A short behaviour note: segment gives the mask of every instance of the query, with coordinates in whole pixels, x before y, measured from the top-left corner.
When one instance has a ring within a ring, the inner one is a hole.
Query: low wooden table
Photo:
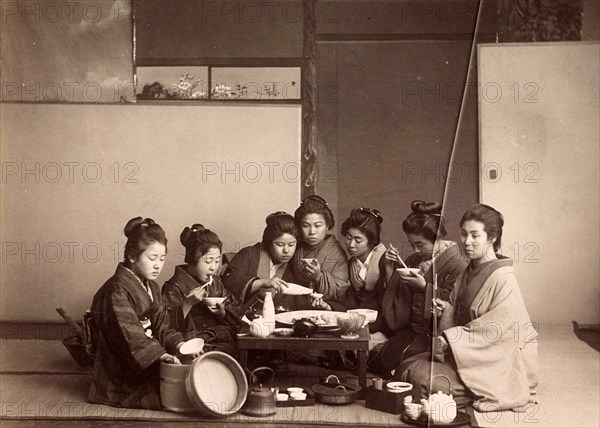
[[[341,339],[339,331],[335,332],[319,332],[312,336],[307,338],[301,337],[283,337],[272,335],[265,338],[256,337],[248,335],[238,337],[238,347],[240,351],[240,362],[245,369],[247,364],[248,350],[252,349],[267,350],[326,350],[334,350],[341,351],[350,350],[357,351],[359,384],[361,388],[361,397],[366,389],[366,376],[367,370],[366,366],[369,341],[369,331],[368,327],[363,327],[358,333],[360,338],[354,339]]]

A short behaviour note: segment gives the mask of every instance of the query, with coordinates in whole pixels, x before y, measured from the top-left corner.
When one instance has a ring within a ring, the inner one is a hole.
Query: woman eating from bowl
[[[185,249],[185,265],[176,266],[173,277],[166,281],[162,289],[162,293],[171,311],[171,318],[174,326],[180,331],[185,333],[190,337],[201,337],[206,343],[205,350],[221,350],[233,355],[237,355],[236,335],[239,331],[240,323],[234,300],[217,275],[221,261],[222,243],[214,232],[199,224],[195,224],[191,227],[185,227],[180,236],[180,240]]]
[[[130,220],[123,229],[127,238],[124,261],[118,264],[115,274],[107,280],[94,296],[91,311],[96,350],[92,383],[88,398],[90,402],[122,407],[153,409],[160,410],[159,374],[160,362],[180,364],[179,359],[174,355],[184,342],[183,336],[169,326],[169,319],[165,307],[162,303],[159,286],[155,281],[163,268],[167,251],[167,241],[164,230],[151,219],[139,217]]]
[[[243,248],[234,256],[223,277],[224,286],[242,303],[244,313],[249,307],[260,306],[266,292],[273,292],[275,305],[281,305],[286,298],[281,294],[288,287],[286,282],[294,282],[294,278],[288,265],[294,254],[297,246],[296,227],[292,216],[282,211],[278,211],[269,215],[266,219],[266,226],[263,232],[262,241],[254,245]]]
[[[487,205],[476,204],[464,213],[460,223],[462,244],[464,252],[470,261],[467,267],[459,276],[448,301],[437,298],[434,303],[434,312],[441,315],[438,329],[432,349],[408,359],[396,370],[396,377],[414,384],[413,397],[417,399],[439,390],[448,393],[451,386],[456,404],[467,403],[474,399],[473,407],[479,411],[493,411],[519,408],[536,401],[537,371],[537,334],[531,322],[514,274],[513,261],[499,254],[504,222],[502,214]]]
[[[303,285],[322,295],[323,299],[333,299],[343,296],[346,292],[350,285],[348,274],[348,267],[347,256],[335,236],[326,233],[335,225],[333,214],[324,199],[315,195],[305,198],[293,216],[300,231],[301,242],[292,261],[292,271],[299,284]],[[307,307],[312,307],[308,298],[306,302]]]
[[[372,370],[379,371],[386,375],[396,368],[404,358],[427,349],[431,331],[431,299],[433,295],[434,265],[437,276],[437,295],[444,300],[448,299],[455,280],[459,274],[467,266],[467,261],[462,255],[459,247],[455,242],[441,239],[447,234],[441,214],[441,205],[436,202],[428,203],[416,200],[411,205],[411,212],[402,223],[403,230],[414,251],[405,261],[410,270],[403,267],[398,250],[392,247],[387,250],[381,269],[386,274],[381,276],[383,282],[380,313],[378,319],[372,328],[372,333],[381,332],[388,340],[374,349],[369,362]]]
[[[350,216],[343,222],[341,230],[346,239],[346,247],[350,257],[348,264],[350,282],[351,286],[343,296],[333,300],[315,299],[312,304],[314,307],[327,310],[344,311],[351,309],[379,309],[378,292],[377,286],[379,282],[380,272],[380,261],[386,250],[385,246],[380,243],[381,224],[383,220],[380,211],[364,208],[358,208],[351,211]]]

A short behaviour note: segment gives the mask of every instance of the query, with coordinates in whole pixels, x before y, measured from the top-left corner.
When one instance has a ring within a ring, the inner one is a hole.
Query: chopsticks
[[[403,266],[408,269],[408,267],[405,263],[401,257],[399,252],[397,248],[395,248],[391,242],[389,244],[390,248],[397,252],[398,256],[398,258]]]
[[[438,286],[437,281],[437,274],[434,275],[433,284],[433,289],[432,300],[435,306],[435,304],[437,297],[437,290]],[[437,313],[434,313],[433,320],[433,338],[437,338],[438,334],[438,326]]]

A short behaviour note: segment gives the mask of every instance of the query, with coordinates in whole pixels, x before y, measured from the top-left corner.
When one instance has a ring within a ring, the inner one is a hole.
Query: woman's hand
[[[182,365],[180,360],[177,357],[167,353],[165,353],[160,357],[160,361],[163,362],[176,365]],[[183,343],[184,342],[180,343],[183,344]],[[180,345],[179,348],[181,347]]]
[[[453,305],[438,298],[433,301],[432,313],[436,316],[440,317],[439,328],[443,331],[454,326],[454,323],[453,319],[454,315],[454,309]]]
[[[399,265],[401,264],[398,250],[395,248],[391,247],[386,250],[385,255],[386,260],[393,262]]]
[[[426,281],[423,276],[419,274],[414,272],[410,272],[409,275],[400,275],[401,280],[405,282],[412,290],[417,291],[421,291],[425,290],[426,286]]]
[[[445,352],[448,347],[448,343],[443,336],[438,336],[434,339],[432,353],[434,361],[442,363],[446,362],[445,361]]]
[[[208,307],[208,308],[216,317],[220,318],[224,318],[226,314],[225,308],[225,304],[226,302],[225,301],[216,305],[216,308]]]
[[[203,298],[207,297],[208,293],[205,286],[201,286],[193,289],[186,297],[185,301],[188,305],[192,306],[201,302],[202,302]]]
[[[443,309],[439,323],[439,327],[441,331],[443,331],[454,326],[454,306],[448,302],[443,301],[440,299],[435,299],[445,304]]]
[[[312,280],[316,282],[320,281],[322,273],[320,264],[317,259],[312,259],[312,263],[304,262],[306,261],[301,261],[301,266],[303,273],[307,276]]]
[[[322,298],[314,299],[311,302],[311,306],[319,309],[331,311],[332,307],[327,303]]]
[[[265,292],[270,291],[274,292],[276,294],[281,293],[289,287],[286,282],[280,278],[266,278],[264,279],[259,279],[255,281],[252,286],[256,290],[260,290],[263,297]]]
[[[438,298],[432,300],[433,305],[432,308],[432,312],[436,317],[440,317],[446,309],[448,306],[452,306],[449,303]]]

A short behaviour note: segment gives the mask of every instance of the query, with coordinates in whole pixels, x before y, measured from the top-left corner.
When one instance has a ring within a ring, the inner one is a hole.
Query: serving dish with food
[[[330,330],[339,328],[337,320],[338,318],[347,316],[346,312],[341,312],[317,310],[298,310],[300,311],[295,311],[280,313],[275,315],[275,321],[286,326],[292,326],[295,321],[305,319],[309,320],[316,324],[319,330]]]

